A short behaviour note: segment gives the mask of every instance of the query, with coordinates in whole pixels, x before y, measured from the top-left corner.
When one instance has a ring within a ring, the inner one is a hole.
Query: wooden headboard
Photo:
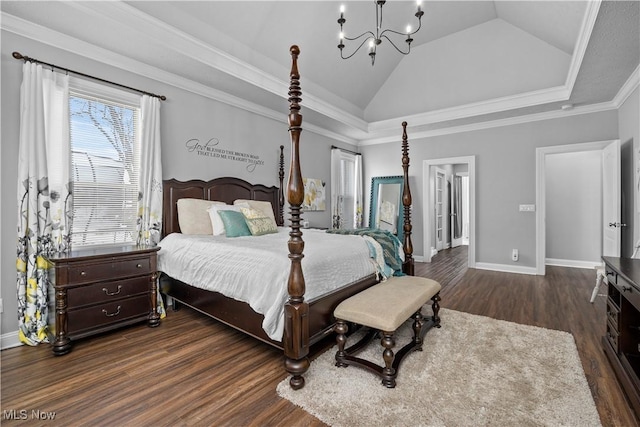
[[[163,180],[163,237],[173,232],[180,232],[177,209],[177,201],[182,198],[193,198],[220,201],[231,204],[238,199],[247,199],[271,202],[278,225],[282,226],[284,221],[282,213],[283,207],[279,199],[280,188],[274,186],[270,187],[260,184],[252,184],[239,178],[223,177],[208,181],[198,180],[180,181],[173,179]]]
[[[284,226],[284,195],[283,191],[284,169],[284,146],[280,145],[280,149],[278,167],[279,187],[273,186],[269,187],[261,184],[252,184],[242,179],[231,177],[216,178],[210,181],[197,180],[181,181],[171,179],[163,181],[163,214],[162,237],[166,236],[171,233],[180,231],[177,208],[177,201],[182,198],[194,198],[213,201],[221,201],[231,205],[236,199],[245,199],[271,202],[275,217],[278,226]]]

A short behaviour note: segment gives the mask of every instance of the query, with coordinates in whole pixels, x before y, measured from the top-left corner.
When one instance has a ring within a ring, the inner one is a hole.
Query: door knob
[[[609,225],[609,227],[626,227],[627,225],[623,223],[615,222],[610,222]]]

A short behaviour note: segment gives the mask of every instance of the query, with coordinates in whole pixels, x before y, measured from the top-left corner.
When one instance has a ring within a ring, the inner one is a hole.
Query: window
[[[334,148],[331,155],[332,169],[332,205],[333,219],[332,224],[333,228],[348,228],[346,229],[358,228],[362,226],[362,188],[361,184],[362,178],[362,170],[361,155]]]
[[[112,88],[107,88],[77,79],[70,84],[69,105],[71,164],[70,179],[73,183],[73,219],[71,225],[71,247],[98,245],[135,243],[137,235],[138,185],[140,158],[140,106],[138,97]]]

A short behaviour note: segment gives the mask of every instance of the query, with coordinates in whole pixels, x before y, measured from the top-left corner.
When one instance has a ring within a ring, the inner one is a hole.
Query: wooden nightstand
[[[78,339],[142,321],[148,321],[150,327],[159,326],[159,315],[157,311],[157,252],[160,247],[118,246],[116,247],[77,250],[47,258],[52,265],[49,271],[49,325],[55,338],[52,344],[52,350],[55,355],[63,355],[71,351],[72,341]]]

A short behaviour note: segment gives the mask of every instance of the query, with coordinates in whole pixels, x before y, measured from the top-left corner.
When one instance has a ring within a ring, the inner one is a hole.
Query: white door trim
[[[602,150],[607,146],[619,140],[609,140],[605,141],[601,141],[554,146],[536,148],[536,274],[541,275],[545,275],[546,240],[546,220],[545,216],[546,208],[546,200],[545,187],[546,183],[545,170],[546,156],[550,154],[567,153],[589,151]]]
[[[469,235],[468,258],[468,268],[475,268],[476,264],[476,242],[475,231],[476,187],[475,156],[464,156],[457,157],[423,160],[423,198],[425,205],[423,208],[423,232],[424,262],[430,262],[432,257],[431,250],[431,239],[433,231],[431,225],[432,212],[433,208],[431,205],[431,190],[429,181],[430,177],[429,173],[432,166],[452,164],[467,164],[468,168],[469,184]]]

